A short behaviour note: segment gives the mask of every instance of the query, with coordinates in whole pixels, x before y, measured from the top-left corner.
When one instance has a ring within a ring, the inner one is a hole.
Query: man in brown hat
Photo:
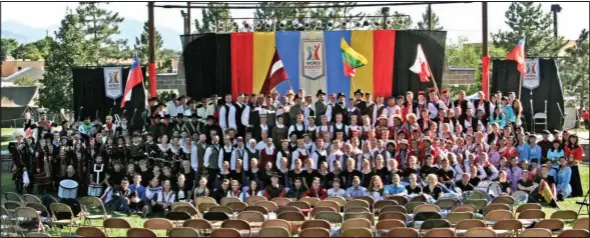
[[[320,88],[316,94],[317,100],[314,105],[314,109],[316,118],[322,118],[320,117],[327,114],[330,115],[331,113],[331,107],[329,108],[328,109],[328,105],[325,101],[325,92],[321,89]],[[316,126],[320,126],[321,124],[321,120],[316,120]]]
[[[366,109],[367,105],[365,101],[363,101],[363,98],[364,94],[362,90],[363,89],[357,89],[354,93],[354,97],[356,101],[357,107],[361,110],[359,111],[364,112]]]

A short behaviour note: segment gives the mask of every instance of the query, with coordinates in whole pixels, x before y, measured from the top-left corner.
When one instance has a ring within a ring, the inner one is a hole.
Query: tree
[[[2,38],[0,44],[0,55],[2,55],[2,61],[4,61],[7,56],[11,56],[13,51],[18,48],[19,44],[15,39],[9,38],[8,39]]]
[[[156,30],[154,33],[154,38],[155,54],[157,62],[157,72],[170,72],[172,68],[172,58],[178,58],[178,54],[174,51],[169,49],[163,49],[163,41],[160,33]],[[140,36],[135,38],[134,50],[140,59],[142,64],[147,64],[149,61],[148,48],[149,50],[149,41],[148,36],[149,26],[147,21],[144,25],[144,30]]]
[[[254,18],[255,18],[275,23],[274,28],[268,29],[269,31],[278,30],[291,31],[300,30],[302,29],[295,29],[298,28],[291,23],[295,20],[303,25],[306,21],[306,17],[308,17],[309,9],[303,7],[310,4],[306,2],[259,2],[258,7],[254,13]],[[316,9],[316,15],[325,15],[325,9]],[[285,25],[281,28],[281,24]]]
[[[202,8],[202,17],[200,22],[197,18],[195,21],[195,25],[197,33],[205,33],[216,32],[218,28],[217,24],[221,22],[225,23],[225,27],[230,27],[233,22],[227,19],[232,17],[228,8]],[[218,2],[209,2],[207,6],[228,6],[228,3]],[[222,32],[224,30],[218,29]]]
[[[445,55],[449,66],[456,66],[476,69],[475,75],[474,84],[457,88],[457,90],[465,90],[467,94],[472,94],[481,89],[481,58],[482,47],[481,43],[466,43],[470,40],[465,37],[459,37],[457,41],[449,40],[450,42],[445,49]],[[503,56],[507,54],[507,50],[493,46],[489,46],[489,56]]]
[[[73,87],[72,85],[73,77],[71,69],[73,67],[84,65],[93,60],[86,51],[87,48],[85,38],[84,25],[81,18],[71,10],[67,9],[66,15],[61,22],[60,27],[55,34],[55,40],[51,42],[51,50],[46,58],[44,78],[41,81],[43,87],[40,88],[39,103],[44,107],[56,111],[62,108],[73,108]]]
[[[22,87],[35,86],[37,86],[39,82],[39,80],[34,79],[28,76],[29,75],[24,75],[23,77],[16,79],[13,81],[14,85]]]
[[[85,36],[92,44],[86,45],[89,47],[85,50],[90,51],[93,58],[93,63],[97,64],[101,64],[103,59],[118,59],[130,57],[126,39],[115,39],[115,36],[120,35],[119,24],[123,22],[124,18],[119,16],[118,13],[106,10],[100,7],[101,2],[81,2],[79,7],[75,10],[83,22]]]
[[[428,16],[428,6],[425,11],[422,15],[422,21],[419,21],[417,24],[417,29],[422,30],[429,30],[429,26],[430,20]],[[433,10],[432,12],[432,19],[433,25],[432,30],[443,30],[443,28],[440,24],[439,21],[439,17]]]
[[[536,57],[544,57],[555,56],[564,45],[563,37],[554,38],[553,31],[552,18],[550,14],[541,10],[541,4],[532,2],[513,2],[505,13],[506,23],[511,30],[505,31],[499,30],[496,34],[492,34],[493,43],[497,46],[510,51],[520,39],[525,38],[525,52],[527,56]]]
[[[31,60],[38,60],[44,57],[43,56],[42,54],[36,46],[30,43],[28,44],[20,44],[14,51],[13,49],[12,55],[15,60],[19,59],[26,60],[26,59]]]
[[[590,70],[589,66],[590,62],[589,56],[590,54],[588,37],[589,39],[589,32],[585,29],[583,29],[580,34],[574,46],[565,50],[566,53],[566,57],[561,59],[560,75],[561,75],[563,85],[564,95],[571,95],[576,97],[576,101],[580,104],[580,108],[584,108],[589,99],[588,91],[590,78],[589,74]]]
[[[44,58],[49,54],[51,44],[53,40],[53,38],[46,36],[45,38],[31,43],[34,46],[38,49],[43,59]]]

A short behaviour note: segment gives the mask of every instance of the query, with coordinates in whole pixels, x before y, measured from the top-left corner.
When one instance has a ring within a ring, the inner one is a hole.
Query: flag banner
[[[268,94],[279,84],[284,81],[288,80],[288,78],[282,62],[279,55],[277,50],[275,48],[273,57],[269,67],[267,76],[262,88],[259,92],[263,94]]]
[[[526,73],[525,50],[525,39],[522,39],[517,43],[513,49],[506,57],[506,59],[516,61],[518,70],[521,74],[523,77]]]
[[[413,72],[419,75],[420,81],[424,83],[430,82],[430,79],[429,79],[432,75],[432,73],[426,57],[420,44],[418,44],[417,47],[417,51],[416,58],[414,63],[410,69]]]
[[[299,56],[300,66],[299,88],[304,90],[306,94],[312,94],[320,89],[325,91],[327,88],[326,63],[324,33],[321,31],[305,31],[300,33],[300,45]]]
[[[540,86],[540,83],[539,58],[529,59],[531,58],[526,58],[526,69],[525,73],[522,77],[522,87],[532,90],[535,89]]]
[[[483,57],[482,58],[482,90],[486,99],[489,99],[489,73],[491,56],[485,56]]]
[[[341,51],[342,51],[344,74],[349,77],[354,77],[356,73],[356,68],[360,68],[368,63],[367,59],[362,55],[357,52],[349,46],[347,42],[342,38],[341,41]]]
[[[122,96],[123,94],[122,73],[122,68],[120,67],[105,67],[104,69],[103,67],[104,75],[105,96],[114,100]]]
[[[143,75],[142,70],[139,64],[139,60],[137,56],[134,56],[132,66],[130,67],[128,76],[125,87],[124,96],[121,102],[121,108],[125,108],[125,102],[131,100],[132,91],[135,86],[142,83],[144,79]],[[143,86],[142,89],[144,89]]]

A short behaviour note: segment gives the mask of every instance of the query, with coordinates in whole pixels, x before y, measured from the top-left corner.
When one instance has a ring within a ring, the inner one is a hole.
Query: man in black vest
[[[230,94],[226,94],[224,98],[224,104],[220,106],[219,113],[219,126],[221,127],[222,131],[224,131],[230,127],[230,120],[229,113],[232,107],[233,107],[232,100],[232,95]]]
[[[453,107],[460,107],[463,114],[468,110],[466,110],[468,107],[468,100],[465,99],[465,91],[461,90],[460,90],[458,94],[458,99],[454,101],[453,105],[455,106]],[[455,115],[458,116],[462,116],[460,115]]]
[[[311,95],[307,95],[306,97],[305,95],[304,110],[303,108],[304,114],[304,119],[305,117],[304,123],[307,128],[309,125],[309,117],[314,116],[315,116],[315,111],[312,104],[312,97]],[[314,123],[315,125],[315,122]]]
[[[314,105],[314,109],[316,118],[322,118],[320,117],[326,114],[331,114],[331,112],[328,112],[328,106],[326,102],[325,101],[325,95],[326,95],[324,91],[320,89],[316,94],[317,100]],[[316,120],[316,126],[320,126],[321,124],[321,120]]]
[[[490,106],[490,102],[487,100],[485,98],[483,91],[480,91],[476,94],[478,95],[478,99],[474,101],[474,105],[473,105],[476,111],[479,110],[483,110],[485,113],[485,117],[488,119],[493,111]]]
[[[369,117],[372,125],[376,125],[376,120],[383,112],[383,111],[386,107],[384,104],[384,97],[382,96],[377,96],[376,101],[376,103],[371,103],[367,108],[366,113]]]
[[[294,104],[290,107],[289,112],[290,123],[293,124],[297,121],[297,115],[300,113],[302,113],[301,100],[303,98],[301,98],[298,93],[294,98]]]
[[[277,107],[278,104],[277,104],[272,96],[267,96],[266,98],[267,100],[266,105],[263,106],[267,113],[267,125],[270,127],[274,127],[276,123],[276,113],[278,108]]]
[[[356,104],[357,108],[359,108],[361,112],[364,112],[367,106],[366,102],[364,101],[363,100],[364,93],[363,93],[362,89],[358,89],[354,92],[354,96],[357,102]]]
[[[335,121],[335,115],[339,113],[342,114],[343,118],[343,124],[347,125],[348,123],[348,113],[347,108],[345,103],[346,99],[346,96],[343,94],[345,93],[340,92],[337,96],[337,102],[335,106],[334,104],[334,108],[332,111],[332,121],[330,122],[334,123]]]
[[[253,133],[256,127],[260,120],[260,111],[263,110],[264,96],[263,94],[259,94],[255,99],[257,100],[254,102],[251,101],[248,105],[246,105],[242,114],[241,115],[241,120],[242,124],[246,126],[246,132],[250,132]]]
[[[230,109],[229,118],[230,122],[229,124],[229,128],[233,128],[237,129],[238,135],[244,137],[245,135],[246,130],[246,126],[242,123],[241,116],[243,112],[245,109],[246,98],[247,98],[246,94],[242,93],[238,95],[238,101],[232,105]]]

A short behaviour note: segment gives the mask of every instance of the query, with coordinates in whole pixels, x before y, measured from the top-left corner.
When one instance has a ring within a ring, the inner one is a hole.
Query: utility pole
[[[433,28],[433,23],[432,8],[432,4],[428,4],[427,7],[428,23],[428,30],[432,30]]]
[[[482,57],[487,56],[489,51],[488,48],[488,5],[486,1],[482,2]]]
[[[390,9],[389,7],[383,7],[381,10],[381,11],[383,18],[382,23],[382,27],[383,29],[387,29],[388,27],[387,23],[386,25],[387,19],[389,17]]]
[[[156,97],[156,76],[155,53],[155,46],[154,37],[155,33],[154,26],[154,2],[150,1],[148,4],[148,34],[149,46],[148,50],[149,58],[149,63],[148,68],[149,66],[150,89],[150,93],[151,97]]]
[[[191,34],[191,7],[190,9],[191,2],[187,2],[187,30],[188,28],[187,34]]]
[[[558,18],[557,13],[561,12],[562,9],[560,5],[558,4],[555,4],[551,5],[551,11],[553,14],[553,18],[554,36],[557,40],[558,36]]]

